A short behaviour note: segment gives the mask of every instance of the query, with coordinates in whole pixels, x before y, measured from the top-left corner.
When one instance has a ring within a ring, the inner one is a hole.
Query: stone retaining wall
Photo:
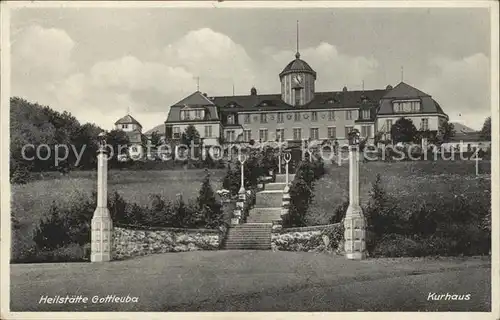
[[[219,231],[207,229],[189,229],[167,228],[157,228],[145,230],[122,227],[114,227],[113,232],[113,250],[112,254],[114,260],[119,260],[132,257],[157,253],[176,252],[194,251],[201,250],[217,250],[219,247]]]
[[[329,225],[313,226],[309,227],[287,228],[272,233],[271,242],[272,250],[277,251],[294,251],[317,252],[329,251],[341,254],[343,250],[343,244],[339,240],[333,239],[333,230],[338,230],[338,233],[342,239],[341,224],[331,224]],[[324,239],[325,235],[328,239]]]

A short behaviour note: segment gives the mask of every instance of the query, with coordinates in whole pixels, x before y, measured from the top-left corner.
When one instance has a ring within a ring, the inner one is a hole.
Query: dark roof
[[[310,67],[308,63],[301,59],[300,60],[300,55],[297,51],[296,58],[297,59],[292,60],[283,70],[279,75],[280,78],[286,74],[294,72],[305,72],[313,74],[316,79],[316,72]]]
[[[152,133],[156,131],[159,135],[164,135],[165,133],[165,124],[161,123],[163,124],[158,125],[151,129],[145,132],[144,134],[148,136],[152,134]]]
[[[134,124],[138,125],[142,127],[142,125],[134,118],[131,115],[127,114],[127,115],[121,118],[115,122],[115,125],[122,124]]]
[[[387,99],[407,99],[425,97],[429,97],[431,96],[403,82],[400,82],[398,85],[391,90],[387,92],[387,94],[382,98]]]
[[[293,106],[288,104],[281,100],[281,94],[275,94],[254,95],[234,96],[213,97],[213,102],[218,105],[221,112],[267,111],[272,111],[302,109],[320,109],[343,108],[352,108],[359,107],[362,103],[362,96],[367,97],[369,105],[376,105],[386,92],[386,90],[366,90],[364,91],[347,91],[319,92],[315,93],[313,100],[305,105],[301,106]]]
[[[219,120],[217,108],[213,101],[198,91],[197,91],[192,94],[177,103],[171,107],[167,118],[166,122],[177,122],[181,121],[192,122],[198,122],[214,120]],[[205,109],[205,118],[198,120],[180,120],[180,111],[185,108],[201,108]]]
[[[387,115],[394,114],[392,103],[393,100],[406,99],[419,99],[421,102],[421,109],[418,113],[428,113],[445,114],[439,104],[429,95],[401,81],[397,86],[390,90],[383,96],[381,101],[380,106],[378,113],[380,115]]]
[[[191,106],[198,106],[213,105],[213,102],[207,97],[203,95],[200,91],[196,91],[187,97],[178,102],[173,105],[178,106],[182,106],[186,105]]]

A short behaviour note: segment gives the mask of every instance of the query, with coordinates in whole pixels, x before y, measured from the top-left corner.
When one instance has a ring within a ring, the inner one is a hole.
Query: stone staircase
[[[226,240],[225,249],[240,249],[267,250],[271,250],[271,235],[273,222],[281,221],[282,200],[284,188],[286,187],[286,176],[278,174],[274,183],[268,183],[264,185],[264,189],[260,191],[256,194],[256,202],[254,206],[250,211],[245,223],[231,227],[228,232],[228,235]],[[290,182],[294,179],[294,175],[289,175]]]

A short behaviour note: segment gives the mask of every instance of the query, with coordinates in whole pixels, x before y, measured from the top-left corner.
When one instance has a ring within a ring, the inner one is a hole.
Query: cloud
[[[438,57],[430,61],[430,65],[436,70],[435,74],[427,78],[422,85],[422,89],[427,92],[431,93],[449,115],[451,120],[458,120],[466,118],[469,125],[477,129],[480,128],[485,118],[491,114],[490,93],[490,69],[488,57],[481,53],[478,53],[458,60],[445,57]]]
[[[344,86],[360,86],[363,80],[375,73],[379,65],[378,61],[374,57],[352,56],[340,53],[334,45],[322,41],[318,46],[305,48],[300,50],[301,58],[309,64],[317,73],[317,81],[316,86],[318,91],[329,91],[340,90]],[[295,52],[289,51],[278,51],[273,53],[268,47],[264,52],[271,55],[272,59],[272,63],[283,67],[294,58]]]
[[[73,66],[71,59],[72,52],[76,44],[69,35],[63,30],[52,28],[45,29],[37,25],[33,25],[20,31],[17,36],[12,36],[12,49],[15,54],[12,55],[12,64],[18,76],[38,79],[52,80],[68,74]]]

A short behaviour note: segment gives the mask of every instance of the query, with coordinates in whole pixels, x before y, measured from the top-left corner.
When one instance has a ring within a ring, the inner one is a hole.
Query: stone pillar
[[[112,244],[113,226],[109,211],[107,207],[107,154],[102,143],[98,152],[97,161],[97,206],[92,219],[91,226],[91,262],[106,262],[112,260]]]
[[[345,241],[344,246],[346,258],[352,260],[360,260],[366,258],[366,244],[365,239],[366,233],[365,229],[366,225],[365,219],[359,202],[359,145],[349,145],[349,204],[344,221],[345,232],[344,237]]]
[[[246,160],[246,156],[245,158],[242,154],[239,158],[239,159],[241,166],[241,185],[238,193],[240,194],[238,195],[245,194],[244,179],[244,164]]]

